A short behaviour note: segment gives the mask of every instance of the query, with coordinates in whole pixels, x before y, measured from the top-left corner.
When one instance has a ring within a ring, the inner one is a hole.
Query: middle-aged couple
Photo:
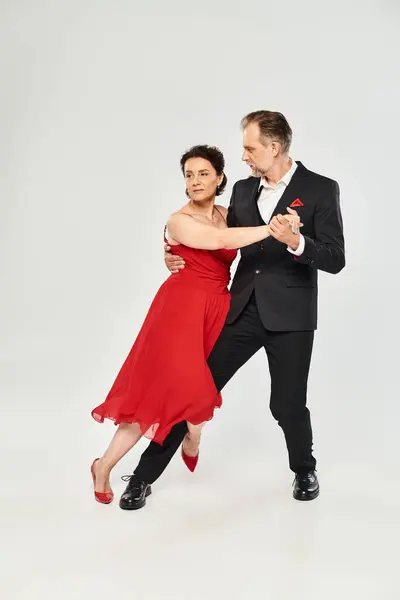
[[[129,510],[143,507],[154,483],[163,472],[178,448],[187,467],[193,472],[198,462],[201,429],[213,417],[214,409],[221,406],[221,390],[231,378],[261,347],[265,348],[271,379],[270,410],[283,430],[288,451],[290,468],[295,474],[293,497],[298,500],[312,500],[319,495],[319,483],[315,472],[316,461],[312,453],[312,430],[307,405],[307,383],[317,318],[317,270],[337,274],[345,265],[343,227],[337,182],[308,170],[302,163],[293,161],[289,155],[292,131],[285,117],[279,112],[259,111],[249,114],[242,120],[243,138],[243,159],[250,167],[254,176],[234,183],[229,209],[215,204],[215,198],[222,193],[227,183],[222,152],[213,146],[194,146],[181,157],[181,165],[189,201],[169,218],[165,233],[165,262],[171,273],[155,296],[139,334],[104,403],[94,409],[91,415],[100,422],[110,418],[118,427],[105,454],[93,462],[92,471],[96,501],[109,504],[114,498],[109,479],[111,470],[143,435],[152,440],[145,451],[120,500],[120,507]],[[229,293],[230,269],[238,248],[241,258]]]

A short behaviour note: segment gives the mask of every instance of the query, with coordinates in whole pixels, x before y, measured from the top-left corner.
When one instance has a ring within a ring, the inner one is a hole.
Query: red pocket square
[[[294,200],[290,206],[292,208],[303,206],[305,206],[304,205],[300,199],[301,198],[296,198],[298,199]]]

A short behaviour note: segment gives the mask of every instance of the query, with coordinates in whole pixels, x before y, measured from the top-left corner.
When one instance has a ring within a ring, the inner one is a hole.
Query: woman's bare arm
[[[195,218],[182,213],[176,213],[169,218],[168,225],[168,231],[171,237],[176,241],[186,246],[198,249],[212,250],[219,249],[238,249],[255,243],[269,237],[268,225],[253,227],[241,227],[220,229],[210,225],[200,222]]]

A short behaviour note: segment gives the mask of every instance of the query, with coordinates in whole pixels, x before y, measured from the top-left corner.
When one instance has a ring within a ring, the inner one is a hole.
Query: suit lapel
[[[257,177],[249,177],[246,186],[243,190],[240,202],[237,208],[239,212],[244,211],[238,219],[246,226],[253,226],[254,224],[265,225],[259,210],[258,201],[261,192],[260,187],[261,178]],[[303,197],[307,186],[307,176],[308,172],[301,162],[296,161],[298,166],[283,194],[272,212],[271,219],[279,213],[283,214],[287,214],[287,208],[295,199]]]
[[[260,184],[261,178],[255,177],[252,183],[252,187],[250,191],[251,202],[251,206],[258,222],[261,224],[265,224],[261,216],[258,205],[258,200],[261,193]]]
[[[302,195],[307,177],[307,170],[300,161],[296,161],[298,166],[291,179],[282,196],[278,202],[271,216],[269,223],[276,214],[287,214],[287,209],[293,201]]]

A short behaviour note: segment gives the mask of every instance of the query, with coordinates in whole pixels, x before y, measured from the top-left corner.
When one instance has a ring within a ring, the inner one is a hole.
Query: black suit
[[[316,464],[312,452],[312,434],[309,412],[306,406],[307,382],[312,350],[314,331],[317,327],[317,269],[336,274],[345,266],[343,227],[339,201],[339,188],[336,182],[306,169],[300,162],[272,215],[287,213],[286,208],[299,198],[302,205],[296,208],[303,224],[301,231],[305,239],[305,248],[301,257],[294,257],[283,244],[271,237],[241,250],[241,258],[231,288],[231,308],[224,328],[210,355],[208,363],[219,392],[243,364],[263,346],[267,354],[271,378],[271,391],[270,406],[272,413],[284,432],[289,455],[290,468],[296,473],[314,469]],[[264,224],[257,206],[260,179],[251,177],[234,185],[228,213],[228,226],[254,226]],[[154,482],[161,474],[178,448],[186,432],[186,423],[175,426],[162,446],[152,442],[142,456],[135,473],[148,484]]]
[[[260,243],[256,243],[241,250],[241,259],[231,289],[231,309],[226,323],[233,323],[243,309],[254,288],[256,295],[261,319],[265,327],[272,331],[290,331],[313,330],[317,329],[317,269],[337,274],[345,265],[343,229],[339,203],[339,188],[336,182],[307,170],[300,162],[289,184],[273,212],[273,216],[279,213],[284,214],[293,201],[299,199],[304,204],[296,209],[304,225],[301,230],[305,238],[305,249],[303,255],[295,260],[283,244],[271,237]],[[237,182],[234,187],[228,214],[228,223],[229,227],[240,226],[251,226],[264,224],[258,209],[257,202],[260,179],[256,177]]]

